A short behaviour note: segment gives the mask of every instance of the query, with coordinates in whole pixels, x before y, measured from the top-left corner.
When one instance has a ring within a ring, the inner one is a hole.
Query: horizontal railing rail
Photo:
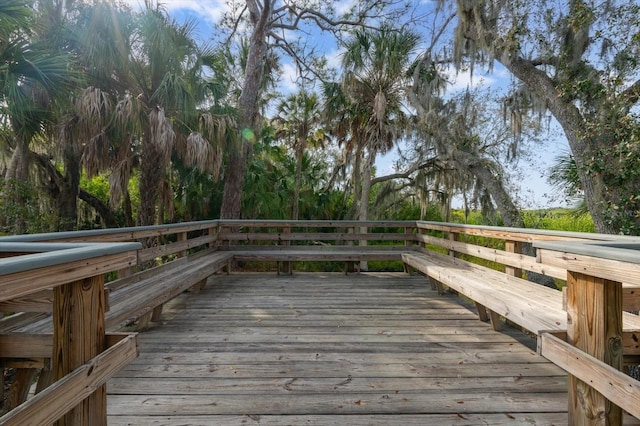
[[[5,366],[21,365],[17,358],[37,355],[38,360],[51,351],[51,363],[59,354],[60,364],[50,367],[56,378],[51,385],[0,418],[0,423],[23,424],[25,418],[37,414],[38,421],[51,422],[89,400],[93,411],[106,412],[102,384],[122,365],[135,355],[135,337],[119,337],[106,332],[90,359],[75,359],[76,347],[99,328],[104,332],[103,316],[109,305],[109,293],[149,279],[155,275],[171,277],[172,270],[188,269],[187,261],[225,252],[238,253],[239,259],[271,259],[332,260],[331,252],[350,260],[375,258],[381,251],[435,253],[524,279],[538,273],[566,286],[567,330],[544,333],[539,341],[542,354],[570,373],[570,420],[593,414],[593,410],[611,413],[612,425],[623,410],[639,417],[640,389],[636,380],[619,372],[626,354],[636,354],[640,360],[640,347],[637,343],[640,330],[623,330],[622,319],[631,315],[624,310],[638,310],[640,303],[640,238],[608,235],[469,225],[423,221],[365,221],[221,220],[126,228],[0,237],[0,309],[24,309],[0,320],[0,354]],[[90,322],[92,329],[73,330],[73,336],[55,328],[51,334],[14,333],[13,330],[27,330],[30,323],[41,321],[45,312],[74,322],[71,328]],[[85,302],[81,311],[67,313],[69,296]],[[97,396],[86,392],[87,386],[98,388]],[[585,402],[584,392],[595,395]],[[56,399],[57,408],[45,407]],[[583,412],[585,404],[591,407],[592,413]],[[587,384],[598,392],[584,391]],[[32,360],[31,366],[44,362]]]
[[[136,335],[132,334],[111,345],[104,328],[104,314],[106,307],[103,274],[137,264],[137,251],[141,246],[135,243],[95,244],[62,244],[34,243],[27,247],[22,243],[6,243],[0,243],[2,252],[9,255],[17,252],[22,254],[0,259],[0,303],[42,291],[52,289],[53,332],[51,339],[51,364],[52,384],[33,398],[21,404],[1,417],[0,424],[9,425],[48,424],[63,416],[84,423],[90,420],[95,424],[106,424],[106,381],[137,355],[137,344]],[[5,350],[5,346],[21,347],[26,342],[22,335],[2,335],[3,346],[0,350],[14,356],[19,354]],[[25,393],[32,377],[30,373],[23,380],[21,393]]]

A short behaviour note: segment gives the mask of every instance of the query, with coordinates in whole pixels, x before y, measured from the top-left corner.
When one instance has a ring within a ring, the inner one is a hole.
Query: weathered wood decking
[[[296,273],[292,276],[241,274],[215,276],[197,297],[187,296],[186,308],[162,326],[140,334],[140,356],[108,383],[108,419],[110,425],[187,425],[318,424],[326,425],[491,424],[567,424],[566,373],[535,353],[535,341],[516,331],[494,332],[489,324],[479,322],[475,313],[460,304],[460,299],[432,292],[424,277],[379,273],[355,275]]]

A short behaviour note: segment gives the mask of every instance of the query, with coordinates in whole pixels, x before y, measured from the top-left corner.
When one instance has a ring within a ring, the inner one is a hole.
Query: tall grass
[[[596,232],[593,221],[589,213],[578,213],[572,210],[566,209],[550,209],[546,210],[530,210],[522,212],[526,228],[528,228],[574,232],[586,232],[591,233]]]

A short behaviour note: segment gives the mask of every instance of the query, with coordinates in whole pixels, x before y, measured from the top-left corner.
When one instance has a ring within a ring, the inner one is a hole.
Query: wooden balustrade
[[[629,359],[640,361],[640,319],[637,331],[625,329],[623,322],[637,317],[623,311],[640,309],[640,240],[610,235],[573,233],[417,221],[331,221],[221,220],[143,227],[16,236],[0,238],[0,308],[33,311],[3,319],[0,337],[0,359],[31,357],[23,366],[42,367],[47,354],[52,352],[50,369],[56,381],[0,419],[2,424],[42,424],[61,418],[60,424],[102,424],[105,415],[104,382],[136,354],[135,336],[117,336],[105,332],[105,312],[108,308],[109,294],[104,285],[105,273],[118,270],[119,278],[110,290],[114,291],[152,276],[135,270],[135,265],[150,261],[154,264],[164,263],[161,274],[170,276],[172,268],[185,268],[192,252],[201,251],[198,262],[212,253],[236,253],[239,259],[252,253],[259,258],[269,251],[278,262],[342,258],[352,263],[377,253],[437,252],[459,264],[482,265],[497,269],[513,279],[525,277],[532,272],[566,281],[567,330],[541,334],[539,344],[543,355],[569,372],[570,424],[594,424],[604,419],[606,424],[620,424],[623,409],[640,418],[640,383],[618,371]],[[52,312],[54,320],[53,334],[18,335],[6,332],[42,318],[40,312]],[[499,317],[479,304],[478,314],[499,323]],[[158,239],[156,246],[144,247],[137,243],[150,238]],[[525,253],[524,244],[536,246],[537,256]],[[283,263],[277,270],[291,273],[291,263]],[[161,304],[152,309],[154,318],[159,315]],[[220,257],[219,261],[226,263],[231,257]],[[212,271],[203,269],[204,276]]]
[[[640,330],[631,330],[626,333],[623,329],[623,283],[640,285],[640,244],[635,242],[610,244],[603,242],[587,244],[563,243],[537,243],[539,261],[567,269],[567,332],[564,340],[549,335],[541,345],[542,355],[564,368],[570,373],[569,388],[569,423],[573,425],[593,425],[597,424],[622,425],[623,409],[640,419],[640,382],[621,373],[626,340],[637,341]],[[632,338],[625,340],[625,333]]]
[[[106,425],[106,380],[137,355],[135,335],[123,344],[109,347],[104,324],[104,315],[106,307],[104,288],[104,273],[135,265],[140,245],[135,243],[70,245],[58,244],[53,246],[41,243],[35,243],[27,250],[31,253],[0,259],[0,301],[6,301],[53,288],[53,324],[51,368],[54,383],[37,397],[22,404],[0,418],[0,425],[30,425],[47,424],[58,419],[58,425]],[[34,367],[21,370],[25,374],[18,399],[24,399],[28,385],[35,372]],[[9,243],[0,243],[3,252],[10,253],[18,248],[23,254],[26,248]],[[4,335],[3,345],[14,345],[14,338],[21,340],[21,336]],[[62,391],[54,392],[58,387],[65,391],[63,399],[53,404],[52,400],[60,398]],[[83,375],[77,376],[77,369],[85,370]],[[104,358],[111,359],[108,364],[101,364]]]

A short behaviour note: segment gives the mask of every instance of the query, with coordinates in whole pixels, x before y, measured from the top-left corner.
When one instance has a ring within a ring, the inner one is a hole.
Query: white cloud
[[[206,1],[186,0],[172,0],[166,2],[165,6],[169,12],[187,10],[196,13],[200,18],[212,23],[217,22],[228,7],[223,1],[213,0]]]
[[[165,1],[159,0],[160,4],[172,15],[174,15],[178,12],[189,12],[195,14],[198,18],[210,23],[216,23],[228,7],[223,0],[163,0]],[[135,10],[141,10],[144,6],[144,0],[123,0],[123,2],[131,7]]]
[[[480,86],[490,86],[496,83],[497,81],[495,77],[491,75],[481,75],[476,72],[473,76],[469,71],[456,71],[454,67],[449,67],[443,71],[450,84],[447,89],[452,91],[463,90]]]
[[[294,92],[298,90],[298,86],[296,85],[296,81],[298,77],[298,72],[296,67],[291,63],[286,63],[281,66],[280,87],[285,92]]]
[[[342,56],[344,52],[344,48],[338,48],[338,49],[325,53],[325,57],[327,61],[327,65],[331,68],[337,69],[341,68],[342,62]]]
[[[344,0],[340,2],[339,2],[337,6],[336,7],[336,11],[339,16],[344,14],[350,11],[357,3],[355,0]]]

